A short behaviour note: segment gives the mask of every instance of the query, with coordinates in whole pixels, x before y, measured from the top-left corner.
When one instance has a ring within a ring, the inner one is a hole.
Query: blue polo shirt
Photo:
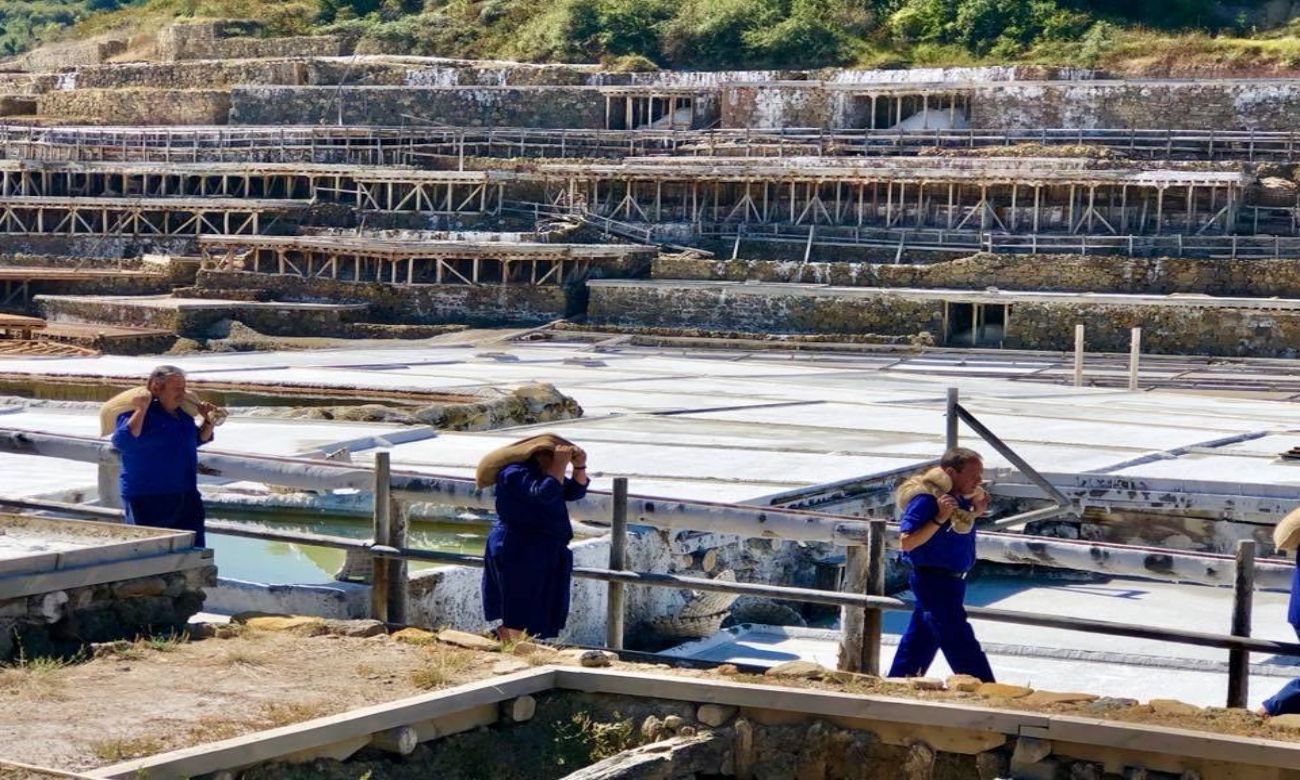
[[[525,464],[511,464],[500,470],[496,481],[495,504],[499,524],[510,530],[553,538],[567,542],[573,536],[566,502],[580,499],[586,494],[587,486],[568,478],[561,481],[539,469],[531,469]]]
[[[913,567],[933,567],[959,572],[965,572],[972,568],[976,559],[976,533],[974,529],[968,534],[957,533],[950,523],[935,532],[933,536],[923,544],[909,552],[904,552],[902,558]],[[938,499],[928,493],[913,497],[905,508],[899,522],[900,531],[907,533],[914,532],[936,517],[939,510]],[[961,508],[969,510],[972,504],[963,497],[957,497]]]
[[[176,415],[168,414],[154,398],[145,417],[140,436],[133,436],[128,428],[131,412],[120,414],[111,440],[113,445],[121,454],[122,465],[120,487],[123,498],[181,494],[197,490],[197,448],[200,444],[199,427],[191,417],[178,410]]]

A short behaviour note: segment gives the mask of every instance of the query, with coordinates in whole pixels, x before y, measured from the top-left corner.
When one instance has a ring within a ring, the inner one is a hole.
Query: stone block
[[[483,636],[453,629],[446,629],[436,633],[436,639],[440,642],[478,651],[496,652],[501,648],[500,642]]]
[[[1025,705],[1036,706],[1058,704],[1083,703],[1096,701],[1099,697],[1097,695],[1088,693],[1060,692],[1037,690],[1032,693],[1019,699],[1018,702]]]
[[[323,619],[317,617],[301,616],[266,616],[262,617],[253,617],[243,622],[249,629],[264,631],[289,632],[306,636],[317,636],[330,633]]]
[[[831,671],[814,662],[799,660],[792,660],[769,668],[763,675],[768,677],[794,679],[824,679],[830,675]]]
[[[618,657],[615,653],[593,649],[582,652],[578,657],[578,661],[581,666],[591,668],[598,668],[609,667]]]
[[[714,704],[703,704],[697,709],[696,716],[697,720],[709,727],[720,727],[733,718],[738,713],[738,708],[733,706]]]
[[[1032,694],[1034,690],[1028,687],[995,682],[982,684],[975,690],[979,695],[988,698],[997,698],[1018,699]]]
[[[324,624],[328,632],[336,635],[362,638],[385,634],[387,630],[383,622],[371,619],[349,620],[327,619]]]
[[[502,714],[505,719],[511,722],[524,722],[532,719],[536,711],[536,701],[533,696],[525,695],[502,703]]]
[[[1051,741],[1032,737],[1019,737],[1016,741],[1011,760],[1013,766],[1033,764],[1040,762],[1051,754],[1053,750],[1053,745]]]
[[[1191,715],[1201,712],[1201,708],[1188,703],[1173,699],[1152,699],[1147,704],[1153,713],[1172,716]]]
[[[113,595],[117,598],[130,598],[148,596],[160,596],[165,594],[168,586],[162,577],[147,577],[119,582],[113,585]]]
[[[408,627],[399,630],[391,634],[391,638],[395,641],[415,645],[422,645],[431,643],[436,641],[436,636],[431,632],[423,629],[412,627]]]
[[[980,686],[984,684],[980,679],[970,675],[958,674],[949,676],[946,681],[946,687],[950,690],[962,692],[974,692],[978,690]]]

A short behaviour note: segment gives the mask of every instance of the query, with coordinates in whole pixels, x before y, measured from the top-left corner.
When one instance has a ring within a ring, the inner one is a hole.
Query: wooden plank
[[[712,703],[759,709],[778,710],[782,709],[822,716],[860,717],[909,724],[922,724],[1015,734],[1022,725],[1046,727],[1051,721],[1048,716],[1035,713],[991,708],[979,708],[947,703],[911,701],[880,696],[865,696],[828,691],[717,681],[709,681],[613,670],[589,670],[563,667],[556,669],[556,687],[568,690],[672,699],[701,703]]]
[[[549,667],[539,667],[510,675],[492,678],[456,688],[372,706],[279,728],[103,767],[89,773],[97,778],[120,778],[127,780],[146,775],[152,780],[169,780],[254,765],[303,751],[326,746],[361,735],[369,736],[396,727],[453,715],[484,705],[496,708],[501,701],[554,688],[555,670]]]
[[[500,703],[487,703],[465,709],[458,712],[409,724],[415,730],[418,742],[423,742],[470,730],[482,726],[490,725],[498,721],[500,709]]]
[[[156,575],[212,565],[213,551],[205,549],[192,549],[185,552],[151,556],[110,563],[71,568],[35,575],[26,574],[0,578],[0,600],[80,587]]]

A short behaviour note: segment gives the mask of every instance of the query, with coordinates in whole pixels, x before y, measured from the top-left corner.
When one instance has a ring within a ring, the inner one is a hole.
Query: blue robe
[[[562,482],[538,469],[524,464],[512,464],[501,470],[496,481],[495,498],[497,517],[487,538],[482,589],[485,620],[501,620],[504,628],[523,630],[533,636],[544,638],[557,636],[566,624],[569,607],[573,557],[568,545],[573,535],[565,501],[580,500],[586,493],[586,486],[567,478]]]

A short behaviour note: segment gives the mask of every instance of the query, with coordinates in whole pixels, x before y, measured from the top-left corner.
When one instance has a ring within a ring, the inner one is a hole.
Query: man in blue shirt
[[[201,403],[198,410],[204,421],[201,426],[180,409],[186,393],[186,379],[182,370],[173,366],[160,366],[153,371],[147,383],[148,395],[142,394],[133,400],[133,411],[119,415],[111,441],[120,454],[122,463],[120,483],[127,523],[194,532],[196,546],[205,546],[203,505],[197,487],[197,447],[213,439],[212,404]]]
[[[890,673],[891,677],[924,676],[940,649],[954,673],[967,674],[987,682],[995,681],[990,665],[970,625],[964,608],[965,578],[975,561],[976,537],[973,521],[987,510],[988,497],[980,488],[983,470],[982,458],[975,452],[965,448],[955,448],[945,453],[938,467],[903,484],[911,495],[901,493],[900,542],[904,560],[911,568],[909,583],[916,602],[912,617],[898,645]]]

